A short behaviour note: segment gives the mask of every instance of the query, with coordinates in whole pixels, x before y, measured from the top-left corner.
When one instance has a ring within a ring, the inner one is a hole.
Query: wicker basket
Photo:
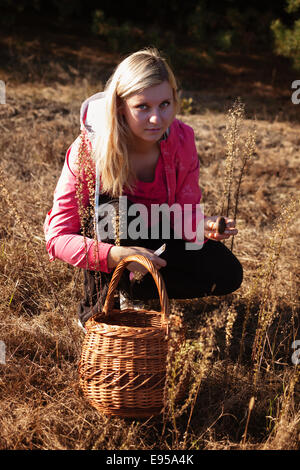
[[[86,398],[99,411],[105,414],[127,417],[145,417],[158,414],[163,410],[169,335],[168,328],[168,321],[169,303],[163,279],[150,260],[140,255],[134,255],[126,258],[119,263],[115,270],[109,286],[107,297],[102,312],[97,314],[88,320],[85,325],[87,332],[84,339],[79,367],[80,385]],[[138,310],[126,309],[121,311],[111,308],[116,287],[125,268],[130,262],[138,262],[150,272],[156,284],[159,293],[161,312],[142,309]]]

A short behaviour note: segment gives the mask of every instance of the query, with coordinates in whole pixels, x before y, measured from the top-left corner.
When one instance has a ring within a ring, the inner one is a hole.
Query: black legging
[[[211,240],[207,240],[200,250],[186,250],[185,245],[185,241],[173,239],[166,241],[162,239],[160,240],[144,240],[142,246],[155,250],[160,247],[162,243],[166,242],[167,247],[161,257],[167,261],[167,266],[160,268],[160,272],[164,280],[169,298],[182,299],[198,298],[210,295],[224,295],[232,292],[238,289],[242,283],[243,275],[243,270],[239,261],[223,243]],[[129,289],[132,298],[143,300],[152,298],[156,289],[152,276],[148,274],[139,282],[135,282]]]
[[[243,270],[239,261],[223,243],[217,241],[207,240],[200,250],[186,250],[186,240],[174,238],[174,232],[170,229],[170,238],[151,239],[150,236],[146,239],[131,240],[128,236],[120,239],[120,245],[125,246],[141,246],[155,250],[166,242],[166,251],[160,256],[167,261],[167,266],[160,268],[160,272],[163,277],[169,299],[185,299],[198,298],[211,295],[217,296],[231,293],[240,287],[243,277]],[[101,273],[101,281],[96,273],[89,271],[85,271],[85,298],[79,306],[79,316],[83,324],[95,311],[100,289],[101,303],[104,301],[112,274]],[[150,273],[146,274],[140,282],[130,283],[129,278],[129,271],[125,270],[119,285],[120,290],[131,299],[138,300],[147,300],[158,298],[157,288]],[[113,204],[117,209],[119,200],[107,198],[101,194],[101,204]],[[105,242],[115,244],[115,239],[106,239]],[[132,219],[128,217],[128,228]],[[131,204],[128,200],[128,210]]]

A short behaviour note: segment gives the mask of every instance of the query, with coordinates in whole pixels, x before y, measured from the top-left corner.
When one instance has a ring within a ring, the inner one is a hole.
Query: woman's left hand
[[[204,234],[206,238],[217,241],[230,238],[231,236],[235,235],[239,232],[238,231],[235,227],[235,221],[232,219],[225,217],[224,217],[226,224],[226,228],[223,234],[217,232],[217,224],[216,222],[219,216],[211,216],[209,217],[205,217],[204,224]]]

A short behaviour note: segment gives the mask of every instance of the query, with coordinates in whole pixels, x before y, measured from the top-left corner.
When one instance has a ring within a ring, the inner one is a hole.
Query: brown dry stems
[[[81,232],[83,236],[84,242],[87,267],[89,270],[89,265],[87,245],[87,237],[93,238],[94,242],[93,248],[94,262],[95,266],[99,265],[98,238],[98,234],[96,229],[95,208],[95,165],[92,156],[92,151],[90,143],[85,130],[82,130],[80,136],[80,141],[77,153],[77,158],[76,193],[76,197],[78,204],[78,211],[80,219],[81,228]],[[95,282],[97,297],[97,307],[100,311],[103,307],[102,302],[102,297],[100,294],[102,287],[102,280],[100,270],[95,273]],[[88,293],[91,307],[93,305],[92,294],[88,284]],[[88,197],[88,201],[85,201],[85,197]],[[99,286],[97,280],[97,279],[99,279]]]
[[[276,309],[276,305],[270,291],[281,251],[282,245],[284,240],[287,236],[291,222],[295,217],[300,206],[300,200],[295,197],[289,203],[282,207],[281,213],[273,227],[272,233],[265,248],[266,258],[259,270],[257,279],[248,301],[248,312],[250,309],[250,304],[256,291],[259,282],[260,284],[260,303],[258,313],[258,324],[256,329],[254,342],[252,350],[252,356],[255,363],[254,372],[254,384],[256,382],[263,356],[266,337],[268,329],[272,322]]]
[[[241,186],[244,174],[255,154],[256,146],[256,131],[253,127],[248,131],[246,139],[242,139],[241,131],[243,123],[245,119],[245,107],[240,98],[237,98],[227,114],[227,122],[226,129],[224,136],[226,143],[226,151],[225,170],[224,187],[221,213],[229,217],[230,212],[234,203],[232,219],[236,221],[238,212],[238,208]],[[231,251],[233,250],[234,238],[232,236],[231,245]],[[241,160],[240,167],[237,166],[238,160]],[[234,177],[238,171],[238,177]],[[234,202],[232,201],[233,197],[234,192]]]
[[[14,217],[19,228],[24,231],[25,237],[28,243],[29,243],[32,238],[32,234],[28,225],[26,221],[21,218],[17,209],[15,205],[12,200],[11,196],[5,185],[5,180],[2,168],[0,166],[0,189],[6,203],[11,213]],[[40,269],[41,274],[42,274],[45,281],[49,287],[50,291],[55,299],[61,314],[64,319],[67,326],[70,334],[73,338],[74,344],[76,344],[76,340],[73,336],[72,329],[68,318],[64,314],[64,310],[62,305],[57,294],[53,285],[49,281],[44,268],[41,253],[39,250],[35,250],[36,259]]]
[[[224,308],[221,315],[218,310],[212,317],[208,317],[204,325],[200,330],[197,339],[188,339],[178,347],[178,331],[173,328],[170,344],[167,366],[165,395],[164,422],[162,437],[164,436],[167,422],[171,421],[173,428],[173,444],[172,448],[184,450],[188,447],[189,429],[202,382],[208,371],[216,347],[215,340],[216,330],[225,326],[226,318],[226,312]],[[186,395],[183,402],[176,403],[176,398],[181,388],[184,383],[186,383]],[[179,430],[177,423],[178,418],[187,413],[186,426],[184,432]],[[173,325],[176,322],[170,318]],[[189,384],[187,384],[187,379],[189,379]]]

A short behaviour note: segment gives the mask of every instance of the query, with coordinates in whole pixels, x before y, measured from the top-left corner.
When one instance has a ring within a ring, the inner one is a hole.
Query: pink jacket
[[[77,152],[80,141],[79,136],[67,151],[64,165],[54,193],[53,207],[47,214],[44,224],[46,247],[51,261],[57,258],[67,262],[72,265],[85,269],[98,270],[105,272],[109,272],[107,261],[109,251],[113,245],[106,243],[84,238],[80,233],[80,222],[75,189],[77,168],[76,163]],[[175,118],[171,125],[168,137],[160,143],[161,155],[167,183],[168,199],[169,206],[175,203],[182,205],[193,204],[192,217],[195,218],[195,205],[201,201],[201,191],[198,184],[199,176],[199,161],[196,150],[193,129]],[[81,128],[86,130],[90,144],[93,145],[95,134],[101,131],[97,117],[97,110],[102,106],[103,94],[99,92],[84,102],[81,108]],[[88,205],[88,194],[86,189],[84,196],[84,204]],[[98,251],[98,262],[95,261],[95,247]],[[193,231],[196,227],[193,220]]]

